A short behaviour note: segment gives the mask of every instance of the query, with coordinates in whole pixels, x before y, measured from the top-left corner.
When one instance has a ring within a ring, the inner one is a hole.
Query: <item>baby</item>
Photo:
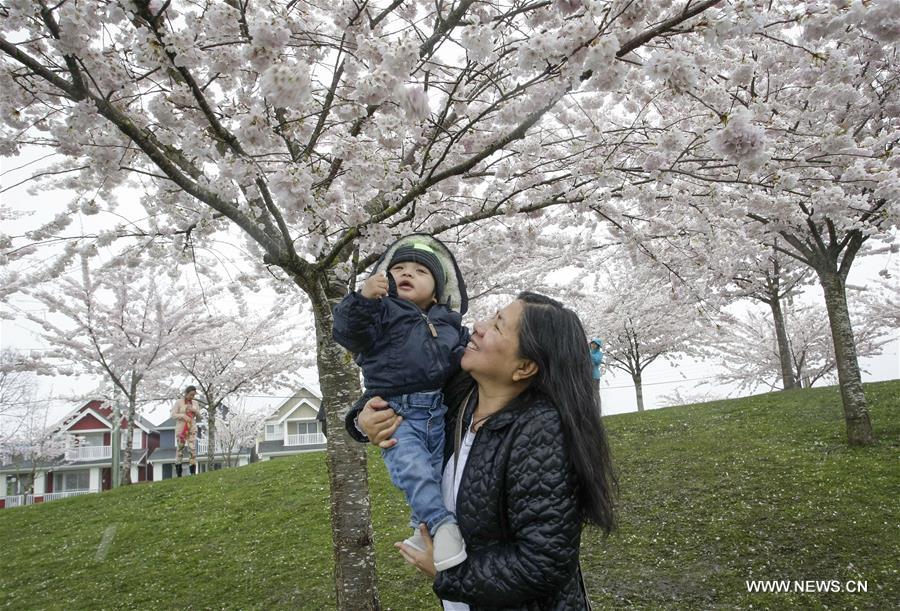
[[[358,291],[347,295],[334,309],[333,337],[342,346],[356,354],[355,361],[362,368],[367,396],[381,395],[403,419],[394,436],[398,444],[381,452],[392,481],[403,492],[411,508],[411,523],[415,533],[405,543],[424,552],[425,545],[417,529],[419,522],[425,522],[434,540],[434,562],[438,572],[457,565],[466,559],[465,545],[454,515],[444,505],[441,492],[441,478],[444,450],[444,418],[446,411],[441,391],[444,382],[456,372],[470,334],[460,321],[467,306],[465,287],[454,257],[442,243],[431,236],[414,234],[397,241],[383,254],[374,271]]]

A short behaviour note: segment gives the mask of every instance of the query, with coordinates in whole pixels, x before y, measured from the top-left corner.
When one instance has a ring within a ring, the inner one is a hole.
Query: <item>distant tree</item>
[[[217,442],[226,458],[227,466],[236,466],[237,455],[241,448],[254,446],[261,430],[266,416],[258,410],[253,410],[239,404],[235,406],[230,406],[220,423]]]
[[[59,426],[50,421],[50,408],[48,403],[32,401],[22,407],[18,414],[19,421],[13,433],[3,440],[4,446],[0,454],[5,454],[18,473],[29,472],[28,482],[24,485],[20,482],[19,487],[22,493],[27,494],[33,492],[38,468],[58,458],[64,453],[66,448],[64,436],[59,433]]]
[[[607,264],[608,274],[597,276],[595,287],[581,303],[580,311],[590,337],[598,337],[604,340],[604,361],[608,367],[626,372],[631,376],[635,389],[638,411],[644,411],[643,386],[643,372],[657,360],[675,361],[685,355],[697,353],[696,339],[700,336],[704,319],[702,307],[688,294],[679,289],[680,283],[674,280],[668,281],[650,266],[636,266],[623,258]]]
[[[7,462],[10,457],[11,439],[18,431],[24,421],[23,416],[34,401],[34,394],[36,379],[36,374],[29,370],[28,360],[19,351],[7,348],[0,350],[0,464]]]
[[[893,271],[887,268],[883,269],[879,274],[879,278],[854,295],[866,319],[889,330],[900,330],[900,260],[894,259],[893,264]],[[895,250],[891,250],[892,255],[896,258]],[[896,244],[891,246],[896,248]]]
[[[737,384],[739,388],[752,391],[760,387],[770,390],[777,389],[781,370],[779,342],[773,320],[767,313],[751,310],[739,316],[726,315],[720,322],[716,332],[708,334],[706,342],[711,355],[724,371],[718,378],[724,384]],[[822,380],[833,379],[837,369],[834,347],[827,321],[827,313],[821,308],[807,305],[788,308],[785,320],[785,327],[793,376],[799,387],[809,387]],[[857,350],[862,358],[879,354],[886,339],[886,328],[858,313],[855,318]]]
[[[51,348],[34,359],[34,367],[60,375],[99,374],[123,394],[127,404],[125,415],[128,424],[123,462],[124,482],[130,483],[132,456],[132,439],[139,405],[147,398],[143,394],[144,385],[150,380],[171,375],[188,337],[208,325],[195,295],[175,288],[165,282],[166,275],[145,267],[133,268],[126,265],[108,266],[99,271],[91,271],[88,258],[82,257],[80,279],[61,277],[54,286],[42,286],[29,289],[27,293],[48,308],[49,315],[45,317],[30,312],[27,317],[41,328],[42,337]],[[60,316],[65,324],[56,324]]]
[[[799,286],[808,281],[811,271],[794,260],[780,253],[774,248],[765,247],[756,259],[756,264],[741,270],[735,275],[734,282],[751,298],[764,304],[769,308],[777,346],[782,380],[782,388],[789,389],[800,387],[800,382],[792,365],[791,345],[788,338],[783,304],[784,300],[796,292]]]

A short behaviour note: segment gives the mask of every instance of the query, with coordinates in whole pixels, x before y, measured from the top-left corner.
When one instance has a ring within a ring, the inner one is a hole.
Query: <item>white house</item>
[[[257,454],[260,461],[268,460],[281,456],[297,454],[303,452],[321,450],[325,449],[326,439],[322,425],[324,418],[320,418],[321,397],[313,391],[302,385],[299,390],[290,398],[283,402],[265,422],[262,438],[257,444]]]

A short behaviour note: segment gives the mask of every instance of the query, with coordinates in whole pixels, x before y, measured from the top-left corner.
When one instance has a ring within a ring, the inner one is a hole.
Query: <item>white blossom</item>
[[[291,65],[282,63],[274,65],[264,72],[260,81],[260,87],[263,94],[269,102],[278,107],[297,108],[303,108],[309,101],[312,95],[311,83],[308,66],[298,65]]]
[[[493,31],[491,27],[486,25],[475,25],[462,28],[460,35],[460,40],[461,44],[466,51],[470,60],[483,64],[488,64],[496,60],[497,56],[493,46]]]
[[[699,72],[694,59],[680,54],[670,54],[657,51],[650,56],[644,65],[644,69],[650,78],[656,81],[662,82],[669,86],[677,93],[688,92],[697,87]]]
[[[726,125],[713,136],[710,141],[711,146],[719,153],[728,159],[752,167],[757,167],[765,161],[766,149],[765,129],[753,124],[751,112],[741,108],[730,116]]]
[[[423,87],[415,86],[405,88],[402,104],[407,117],[413,123],[418,122],[428,117],[430,112],[428,96]]]

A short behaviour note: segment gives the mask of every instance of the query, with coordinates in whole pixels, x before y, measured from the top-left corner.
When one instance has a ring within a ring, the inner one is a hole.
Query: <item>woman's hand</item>
[[[402,542],[398,542],[394,544],[406,561],[421,572],[433,579],[436,575],[437,571],[434,564],[433,555],[433,542],[427,528],[426,524],[422,523],[419,527],[422,538],[425,544],[425,551],[420,551]]]
[[[372,444],[386,449],[394,446],[397,442],[392,436],[402,420],[389,406],[388,402],[380,397],[374,397],[368,401],[360,412],[357,418],[358,427],[368,438]]]

